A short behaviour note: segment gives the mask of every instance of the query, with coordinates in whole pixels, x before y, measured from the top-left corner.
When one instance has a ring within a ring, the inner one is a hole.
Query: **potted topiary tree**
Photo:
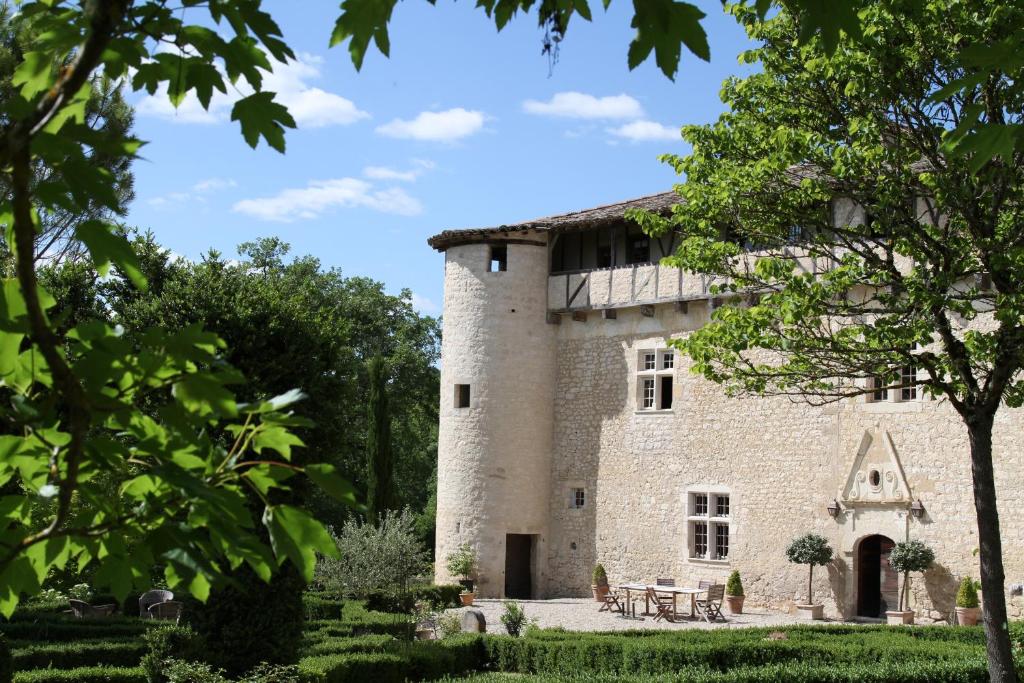
[[[970,626],[977,625],[979,620],[981,611],[979,605],[980,603],[976,583],[969,577],[964,577],[961,582],[956,597],[956,605],[955,609],[956,613],[957,623],[961,625]]]
[[[609,591],[609,587],[606,572],[602,564],[598,564],[593,568],[592,579],[592,590],[595,601],[603,603]]]
[[[740,576],[739,570],[733,570],[727,580],[725,592],[727,605],[732,614],[742,614],[743,605],[745,598]]]
[[[813,533],[809,533],[794,540],[785,551],[790,562],[797,564],[805,564],[809,566],[808,592],[807,604],[797,604],[796,608],[799,616],[810,619],[819,620],[823,618],[823,604],[813,604],[813,566],[822,566],[829,563],[833,557],[833,551],[824,537]]]
[[[470,543],[464,543],[447,557],[446,567],[451,575],[461,577],[460,583],[464,589],[460,595],[460,599],[464,607],[472,605],[475,598],[473,577],[476,571],[476,555]]]
[[[924,572],[933,564],[935,557],[934,552],[921,541],[913,540],[895,544],[889,556],[889,563],[892,569],[903,575],[903,584],[899,592],[899,600],[898,609],[894,611],[887,611],[886,616],[889,624],[914,624],[914,612],[905,608],[908,602],[909,574],[913,572]]]

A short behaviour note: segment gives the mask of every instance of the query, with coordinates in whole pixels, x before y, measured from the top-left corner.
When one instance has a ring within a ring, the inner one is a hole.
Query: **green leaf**
[[[291,505],[267,506],[264,513],[263,522],[269,532],[273,549],[278,558],[288,558],[300,571],[307,582],[312,581],[316,564],[317,553],[330,557],[338,557],[339,553],[336,544],[322,524],[318,522],[305,512]]]
[[[971,158],[969,164],[972,172],[977,172],[987,163],[996,157],[1001,157],[1005,163],[1012,163],[1014,151],[1020,138],[1024,132],[1024,126],[1017,124],[1001,124],[987,123],[977,127],[974,131],[948,146],[958,154],[969,154]]]
[[[344,0],[341,4],[341,14],[337,20],[328,45],[333,47],[349,39],[349,50],[352,61],[358,72],[361,68],[371,36],[386,57],[389,44],[387,36],[387,27],[397,0]]]
[[[333,498],[350,506],[354,507],[358,505],[357,492],[349,481],[341,476],[332,464],[323,463],[321,464],[313,464],[305,466],[305,472],[310,479]]]
[[[201,417],[212,415],[230,417],[237,415],[237,405],[233,394],[215,379],[207,375],[191,374],[173,385],[172,394],[179,403],[187,410]]]
[[[262,453],[263,449],[269,448],[277,452],[287,460],[291,460],[291,446],[304,446],[303,441],[283,427],[275,424],[263,424],[256,432],[252,440],[253,449],[258,453]]]
[[[657,65],[667,77],[674,80],[681,54],[681,45],[685,44],[690,51],[704,61],[710,61],[710,52],[706,34],[700,22],[706,15],[693,4],[676,0],[634,0],[634,15],[631,26],[638,31],[628,50],[628,65],[631,70],[640,65],[654,50]]]
[[[99,220],[89,220],[80,224],[76,230],[76,235],[88,248],[98,272],[104,277],[112,264],[118,267],[138,289],[145,291],[148,285],[137,256],[126,238],[116,233],[114,226]]]
[[[285,147],[284,128],[296,128],[296,123],[285,107],[273,100],[275,93],[267,91],[257,93],[237,101],[232,110],[231,121],[239,121],[244,139],[252,148],[256,147],[261,136],[265,139],[268,145],[279,152],[284,153]]]
[[[30,101],[40,93],[50,88],[54,81],[53,59],[51,53],[39,51],[32,51],[25,54],[22,61],[14,71],[12,82],[15,86],[20,86],[21,95]]]

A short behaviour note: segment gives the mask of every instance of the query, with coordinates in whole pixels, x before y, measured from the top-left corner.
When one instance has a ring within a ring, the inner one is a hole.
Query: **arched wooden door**
[[[887,610],[896,610],[898,603],[898,575],[889,564],[889,555],[894,545],[893,539],[880,535],[873,535],[860,540],[857,552],[858,581],[857,600],[857,616],[876,618],[884,617]]]

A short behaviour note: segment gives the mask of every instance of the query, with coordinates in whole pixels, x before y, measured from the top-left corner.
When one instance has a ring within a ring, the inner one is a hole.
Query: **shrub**
[[[171,662],[178,661],[190,662],[202,659],[206,650],[204,641],[196,632],[187,627],[174,625],[151,629],[146,635],[144,640],[147,650],[141,661],[141,666],[145,673],[145,680],[149,683],[169,683],[169,674],[167,668]]]
[[[808,604],[813,604],[813,566],[822,566],[829,563],[833,556],[833,551],[824,537],[813,533],[809,533],[794,540],[787,548],[786,555],[790,562],[797,564],[807,564],[809,568],[808,591]]]
[[[935,557],[934,551],[919,540],[909,541],[896,543],[890,552],[889,563],[892,568],[904,576],[902,588],[899,593],[899,602],[898,609],[902,611],[906,602],[910,572],[924,572],[933,564]]]
[[[273,577],[269,583],[263,581],[245,564],[233,573],[234,584],[211,592],[206,605],[190,600],[184,615],[187,622],[206,642],[217,646],[209,649],[204,660],[216,667],[224,669],[228,676],[238,676],[262,662],[277,664],[293,664],[297,659],[302,636],[304,617],[303,594],[305,587],[303,579],[292,563],[286,563]]]
[[[455,613],[447,613],[440,616],[437,620],[437,626],[443,639],[451,638],[460,635],[462,631],[461,619],[459,615]]]
[[[469,543],[464,543],[446,557],[446,567],[450,575],[461,577],[466,580],[471,580],[476,571],[476,554],[472,547]]]
[[[67,669],[93,665],[101,661],[104,665],[135,667],[139,665],[140,661],[147,650],[147,644],[136,638],[119,640],[87,640],[68,642],[46,643],[33,643],[16,649],[13,654],[14,667],[18,670],[49,668]],[[0,673],[0,682],[7,680]]]
[[[968,577],[964,577],[961,582],[956,595],[956,606],[963,608],[976,608],[980,605],[976,586],[974,581]]]
[[[598,564],[593,568],[592,579],[592,584],[599,587],[608,585],[608,580],[606,572],[602,564]]]
[[[316,581],[327,590],[339,594],[363,597],[374,591],[393,591],[406,588],[411,579],[429,568],[429,554],[416,533],[415,525],[416,517],[408,508],[400,512],[388,511],[377,526],[355,519],[345,523],[335,539],[340,551],[340,559],[322,558],[317,564]]]
[[[725,592],[728,596],[740,597],[744,596],[744,592],[741,580],[740,574],[737,570],[733,570],[730,574],[727,580]]]
[[[214,669],[209,664],[173,659],[166,661],[164,669],[167,683],[232,683],[224,676],[222,671]]]
[[[239,679],[238,683],[300,683],[300,677],[299,670],[297,665],[274,665],[263,663],[260,664],[247,674]]]
[[[0,633],[0,683],[10,683],[12,679],[13,665],[11,652],[4,636]]]
[[[39,669],[19,672],[15,674],[13,679],[14,683],[145,683],[146,677],[141,667],[128,668],[124,667],[91,666],[71,669]]]
[[[437,609],[460,606],[459,594],[464,590],[460,585],[438,585],[436,586],[420,586],[404,591],[376,591],[369,593],[366,597],[366,607],[371,610],[390,613],[403,613],[408,614],[412,612],[417,602],[425,602]]]
[[[307,620],[332,619],[341,619],[343,611],[343,601],[339,599],[316,593],[310,592],[305,592],[302,597],[304,617]]]
[[[500,618],[501,623],[505,626],[508,635],[515,637],[519,636],[528,622],[525,611],[516,601],[504,601],[504,611]]]
[[[51,619],[38,619],[34,621],[15,621],[0,625],[0,633],[13,640],[21,640],[55,642],[74,641],[86,639],[119,638],[138,636],[155,626],[155,622],[145,622],[137,619],[129,620],[106,619],[84,620],[73,620],[56,615]]]

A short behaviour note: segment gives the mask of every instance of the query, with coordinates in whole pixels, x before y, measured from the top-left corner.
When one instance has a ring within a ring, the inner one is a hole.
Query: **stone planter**
[[[464,592],[459,595],[462,606],[472,606],[474,602],[475,597],[475,593],[469,592]]]
[[[726,595],[725,598],[730,613],[737,615],[743,613],[743,607],[745,596],[738,596]]]
[[[912,611],[906,610],[908,611],[886,611],[886,617],[888,625],[909,625],[914,624],[914,619],[915,613]]]
[[[592,589],[594,598],[596,602],[603,603],[609,591],[609,585],[596,585],[592,584]]]
[[[796,604],[796,609],[798,618],[810,620],[823,620],[823,604],[806,605]]]
[[[975,607],[971,608],[958,606],[955,608],[957,622],[959,625],[970,626],[976,626],[981,616],[981,611],[980,607]]]
[[[433,629],[429,628],[417,628],[415,634],[417,640],[431,640],[435,638],[435,634]]]

